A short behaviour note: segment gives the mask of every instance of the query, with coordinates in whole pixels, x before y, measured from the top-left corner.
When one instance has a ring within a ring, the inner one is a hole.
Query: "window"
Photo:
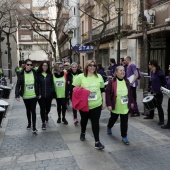
[[[74,14],[75,15],[76,15],[76,11],[75,7],[73,8]]]
[[[23,45],[23,50],[32,50],[32,45]]]
[[[20,39],[23,40],[31,40],[31,35],[21,35]]]
[[[76,30],[74,30],[74,38],[76,38]]]
[[[21,25],[20,29],[23,30],[27,30],[31,29],[31,26],[29,25]]]

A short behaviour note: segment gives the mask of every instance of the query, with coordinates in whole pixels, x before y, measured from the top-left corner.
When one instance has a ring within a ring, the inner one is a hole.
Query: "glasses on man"
[[[94,64],[90,64],[87,66],[92,67],[92,66],[95,67],[97,66]]]
[[[33,64],[25,64],[28,66],[33,66]]]
[[[61,69],[63,69],[63,67],[58,67]]]

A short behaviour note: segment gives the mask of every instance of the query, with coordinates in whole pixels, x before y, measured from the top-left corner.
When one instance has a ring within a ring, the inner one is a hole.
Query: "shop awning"
[[[163,33],[168,32],[170,31],[170,26],[162,26],[164,27],[157,28],[147,31],[147,35],[161,33],[159,32]],[[143,36],[143,33],[135,33],[137,34],[133,34],[129,36],[126,37],[129,39],[138,39],[138,38]]]

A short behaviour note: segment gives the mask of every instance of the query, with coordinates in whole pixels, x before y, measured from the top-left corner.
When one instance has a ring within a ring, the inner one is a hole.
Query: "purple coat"
[[[117,82],[115,77],[113,80],[110,80],[106,88],[106,105],[108,106],[112,106],[112,110],[116,109],[115,108],[116,100],[116,96]],[[128,105],[129,110],[131,108],[131,104],[134,102],[133,99],[131,92],[130,83],[128,79],[124,78],[124,80],[125,80],[128,91],[128,102],[129,100]],[[113,90],[112,88],[113,85]]]

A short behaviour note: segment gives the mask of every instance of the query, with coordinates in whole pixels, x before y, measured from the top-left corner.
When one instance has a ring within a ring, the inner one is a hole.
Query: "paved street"
[[[56,104],[54,100],[50,115],[49,121],[46,132],[41,130],[41,122],[38,103],[37,106],[37,128],[38,130],[37,135],[33,135],[31,130],[26,130],[27,120],[23,101],[17,102],[14,98],[14,88],[10,94],[10,99],[4,99],[11,104],[8,109],[7,116],[3,121],[2,126],[0,129],[0,169],[3,170],[161,170],[170,170],[170,130],[163,130],[157,125],[158,121],[157,112],[154,120],[144,120],[142,116],[133,118],[129,117],[129,124],[128,137],[130,142],[129,146],[124,145],[121,140],[120,131],[120,125],[119,120],[113,128],[113,135],[108,136],[106,132],[106,127],[110,113],[106,109],[102,113],[100,124],[101,125],[100,134],[101,141],[105,146],[105,150],[101,151],[94,149],[94,141],[90,123],[88,125],[86,136],[86,141],[81,142],[79,138],[80,130],[80,126],[74,126],[72,116],[71,106],[68,108],[66,117],[69,123],[68,126],[56,123],[57,117]],[[138,102],[141,113],[143,112],[142,95],[141,90],[138,90]],[[163,107],[166,115],[167,97],[164,97]],[[14,77],[14,83],[16,80]]]

